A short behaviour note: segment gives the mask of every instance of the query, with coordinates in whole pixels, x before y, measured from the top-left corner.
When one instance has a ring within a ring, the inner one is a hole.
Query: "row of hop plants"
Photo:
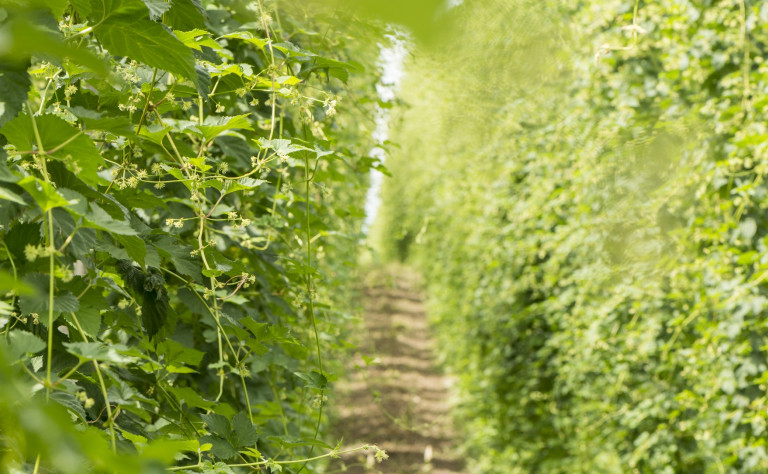
[[[763,472],[768,468],[766,324],[768,267],[766,261],[766,99],[768,72],[764,61],[768,10],[763,3],[743,1],[625,1],[539,2],[503,1],[466,1],[455,9],[458,27],[454,43],[423,52],[411,64],[395,139],[402,147],[387,164],[395,178],[385,188],[385,205],[373,236],[387,257],[408,259],[423,269],[430,294],[430,306],[448,368],[459,375],[457,417],[464,428],[464,451],[472,472]]]
[[[343,330],[349,309],[343,289],[351,277],[368,170],[377,163],[368,157],[373,112],[363,99],[375,96],[377,26],[313,4],[289,6],[261,0],[248,3],[223,0],[38,0],[0,4],[0,370],[0,465],[10,472],[182,472],[315,471],[323,459],[340,454],[339,445],[326,443],[327,402],[337,365],[327,359],[344,348]],[[373,446],[360,446],[382,460],[386,453]]]

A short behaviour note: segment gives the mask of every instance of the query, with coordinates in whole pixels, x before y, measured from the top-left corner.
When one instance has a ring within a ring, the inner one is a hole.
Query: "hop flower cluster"
[[[374,456],[377,462],[380,463],[385,460],[389,458],[389,457],[385,450],[379,448],[378,446],[374,445],[369,445],[364,447],[366,450],[370,449],[374,449]]]
[[[329,96],[323,103],[324,109],[325,107],[325,112],[326,116],[331,117],[336,115],[336,109],[337,103],[340,101],[340,97],[336,96]]]
[[[184,220],[183,218],[175,219],[171,218],[167,218],[165,221],[165,225],[169,227],[182,228],[184,224],[183,222]]]
[[[24,249],[24,253],[27,260],[31,262],[35,260],[39,257],[47,257],[51,255],[51,254],[55,255],[58,253],[55,248],[47,247],[40,245],[35,245],[27,244]]]
[[[83,403],[85,409],[87,409],[91,408],[95,404],[95,400],[92,398],[88,397],[86,392],[82,391],[79,391],[76,396],[77,400],[81,403]]]

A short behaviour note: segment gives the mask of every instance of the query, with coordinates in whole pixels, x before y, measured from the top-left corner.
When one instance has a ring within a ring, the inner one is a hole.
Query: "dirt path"
[[[418,277],[404,269],[391,269],[372,273],[369,277],[364,292],[364,319],[359,336],[354,338],[361,352],[353,362],[361,368],[350,367],[351,378],[337,384],[338,399],[334,401],[339,413],[332,430],[337,437],[343,437],[345,448],[367,443],[376,444],[388,453],[389,459],[380,464],[375,463],[372,455],[352,455],[335,464],[329,472],[367,473],[374,472],[403,474],[414,473],[455,473],[464,472],[461,461],[453,448],[448,398],[451,380],[435,369],[433,350],[434,342],[429,332]],[[362,356],[379,359],[367,367]]]

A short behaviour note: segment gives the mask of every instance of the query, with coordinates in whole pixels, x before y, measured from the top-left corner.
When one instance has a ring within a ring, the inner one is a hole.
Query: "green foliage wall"
[[[395,178],[386,184],[383,208],[374,237],[385,255],[409,259],[424,269],[434,318],[448,364],[460,376],[458,417],[465,428],[466,450],[473,472],[764,472],[768,467],[766,420],[768,367],[766,363],[766,234],[766,66],[764,62],[768,8],[762,1],[662,1],[657,2],[593,1],[572,2],[468,1],[453,11],[459,28],[442,50],[416,50],[394,139],[401,147],[387,164]]]
[[[340,336],[346,310],[343,287],[352,274],[368,169],[373,110],[368,108],[375,95],[378,28],[332,10],[271,2],[115,0],[10,1],[0,3],[0,355],[0,464],[4,472],[162,472],[167,468],[188,472],[279,471],[315,471],[301,458],[329,456],[334,448],[323,443],[323,408],[333,376],[326,356],[345,346]]]

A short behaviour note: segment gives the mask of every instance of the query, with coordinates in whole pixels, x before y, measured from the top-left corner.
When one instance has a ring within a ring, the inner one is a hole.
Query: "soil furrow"
[[[369,472],[394,473],[451,473],[464,472],[461,460],[456,453],[449,411],[449,394],[452,380],[437,369],[434,356],[434,343],[427,321],[418,278],[407,270],[400,268],[374,273],[368,278],[364,293],[364,318],[360,332],[353,339],[361,350],[350,368],[351,376],[337,384],[337,416],[333,424],[333,432],[338,437],[343,437],[345,448],[367,443],[376,444],[388,453],[389,459],[380,464],[373,459],[373,452],[351,455],[335,463],[330,472],[364,473]]]

